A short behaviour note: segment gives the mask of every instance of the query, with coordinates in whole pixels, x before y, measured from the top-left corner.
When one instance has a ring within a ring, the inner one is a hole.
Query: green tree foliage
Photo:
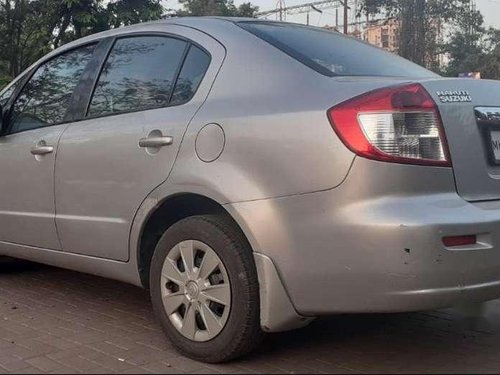
[[[0,87],[20,73],[36,60],[51,50],[71,41],[93,33],[135,23],[159,19],[163,13],[163,8],[160,0],[113,0],[109,1],[101,0],[0,0],[0,49],[3,53],[0,57]]]
[[[496,29],[491,29],[487,31],[486,49],[487,53],[483,54],[483,58],[480,63],[479,68],[484,78],[493,79],[500,79],[500,30]]]
[[[459,73],[479,71],[483,78],[500,79],[500,31],[492,28],[487,30],[483,26],[483,17],[479,12],[469,9],[465,9],[455,18],[453,26],[453,32],[448,41],[444,46],[444,50],[449,54],[450,62],[445,71],[446,75],[457,76]]]
[[[180,5],[184,8],[177,13],[178,16],[220,16],[243,17],[254,17],[259,8],[257,6],[253,6],[250,2],[244,3],[237,8],[232,0],[179,0]]]
[[[161,1],[143,0],[123,0],[111,3],[110,3],[104,13],[106,17],[106,21],[105,25],[109,25],[114,28],[125,26],[147,21],[161,19],[164,10],[160,2]]]

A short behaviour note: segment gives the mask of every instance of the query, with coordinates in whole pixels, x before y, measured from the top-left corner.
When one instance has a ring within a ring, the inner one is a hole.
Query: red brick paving
[[[208,365],[190,360],[179,355],[164,337],[153,316],[147,292],[133,286],[65,270],[26,263],[0,264],[0,373],[256,373],[443,373],[496,373],[500,372],[500,301],[494,301],[484,305],[484,311],[474,313],[455,310],[411,314],[344,316],[321,319],[302,330],[269,336],[259,351],[247,358],[225,365]],[[472,320],[466,315],[477,315]]]

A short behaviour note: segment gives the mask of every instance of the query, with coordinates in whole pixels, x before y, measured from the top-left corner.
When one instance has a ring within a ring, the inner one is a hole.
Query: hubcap
[[[187,240],[178,244],[170,250],[162,268],[161,287],[164,308],[172,324],[183,336],[193,341],[202,342],[212,340],[222,331],[227,322],[231,306],[231,288],[228,275],[225,266],[219,257],[211,247],[199,241]]]
[[[199,294],[199,290],[198,286],[195,282],[191,281],[187,283],[186,288],[186,295],[191,301],[196,300]]]

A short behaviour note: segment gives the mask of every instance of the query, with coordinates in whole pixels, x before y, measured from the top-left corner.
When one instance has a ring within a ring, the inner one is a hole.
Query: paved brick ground
[[[452,310],[415,314],[344,316],[319,320],[303,330],[270,336],[258,352],[246,359],[226,365],[217,366],[198,363],[178,355],[163,336],[153,316],[146,292],[131,286],[95,277],[44,266],[22,263],[15,267],[0,264],[0,373],[188,373],[338,373],[461,372],[500,372],[500,301],[487,303],[482,311]]]

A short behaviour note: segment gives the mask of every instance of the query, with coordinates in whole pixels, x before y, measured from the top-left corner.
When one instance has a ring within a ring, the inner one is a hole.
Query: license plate
[[[494,159],[495,163],[500,164],[500,131],[490,131],[490,139],[491,145],[490,145]]]

